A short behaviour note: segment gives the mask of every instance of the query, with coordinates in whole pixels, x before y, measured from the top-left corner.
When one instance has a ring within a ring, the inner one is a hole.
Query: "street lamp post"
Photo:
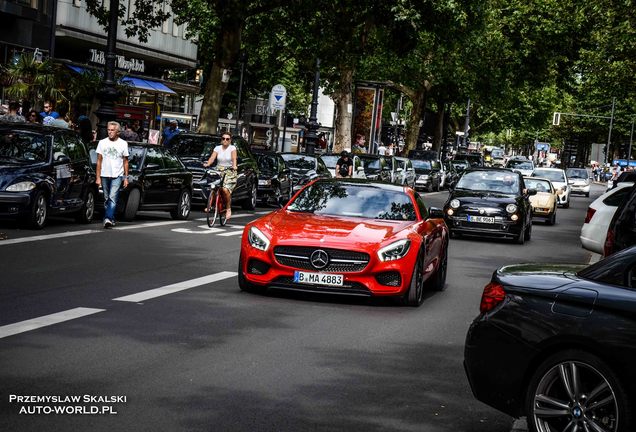
[[[239,59],[241,64],[239,88],[238,97],[237,114],[235,128],[235,135],[239,135],[239,121],[241,114],[242,95],[243,89],[244,71],[247,57],[245,51],[242,50]]]
[[[117,99],[117,90],[115,84],[115,72],[116,48],[119,0],[110,0],[109,19],[105,59],[103,88],[99,91],[100,106],[95,113],[99,118],[97,133],[97,138],[100,139],[107,137],[107,122],[116,120],[115,102]]]
[[[317,141],[318,138],[316,133],[319,127],[319,123],[317,121],[318,93],[319,89],[320,73],[320,59],[316,58],[316,68],[310,114],[307,125],[307,133],[305,136],[305,152],[308,154],[314,154]]]

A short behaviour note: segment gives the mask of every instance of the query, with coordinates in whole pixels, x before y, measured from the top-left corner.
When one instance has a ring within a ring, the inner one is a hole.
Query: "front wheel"
[[[556,209],[551,215],[548,220],[548,225],[555,225],[556,221]]]
[[[445,246],[443,251],[443,255],[440,260],[437,271],[427,282],[427,288],[431,290],[440,292],[445,290],[446,285],[447,267],[448,245]]]
[[[84,202],[80,210],[76,216],[76,221],[80,223],[87,224],[92,222],[94,214],[95,208],[95,193],[91,188],[87,192]]]
[[[256,208],[257,194],[257,190],[256,183],[252,182],[249,194],[242,203],[242,208],[246,210],[253,210]]]
[[[40,190],[36,192],[31,209],[29,217],[28,222],[31,227],[35,229],[41,229],[45,226],[47,218],[47,205],[46,196],[44,192]]]
[[[208,199],[206,210],[206,218],[208,227],[212,228],[214,224],[218,215],[218,210],[216,206],[217,196],[219,194],[218,189],[214,188],[210,192]]]
[[[189,216],[191,209],[191,198],[189,190],[182,190],[179,196],[179,199],[177,203],[177,208],[171,211],[171,217],[176,220],[186,220]]]
[[[621,379],[601,359],[587,352],[578,350],[568,350],[553,355],[545,360],[537,369],[530,380],[525,400],[529,429],[534,432],[575,430],[625,432],[635,430],[634,403],[631,395],[625,391]]]
[[[424,297],[424,284],[422,270],[423,253],[419,251],[413,271],[410,285],[408,290],[403,299],[404,304],[408,306],[419,307],[423,303]]]

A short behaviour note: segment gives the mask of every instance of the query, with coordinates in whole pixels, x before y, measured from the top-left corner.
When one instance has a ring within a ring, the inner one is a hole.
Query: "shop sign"
[[[116,67],[123,70],[143,73],[145,70],[145,65],[144,60],[137,59],[133,58],[128,58],[128,59],[121,55],[117,55]],[[99,64],[104,65],[106,62],[105,55],[104,51],[99,50],[95,49],[89,49],[90,57],[90,62]]]

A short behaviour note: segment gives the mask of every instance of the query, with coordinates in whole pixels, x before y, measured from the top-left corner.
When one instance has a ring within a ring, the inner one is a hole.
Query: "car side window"
[[[327,172],[328,170],[323,160],[318,158],[317,160],[318,164],[318,171],[322,173]]]
[[[422,219],[427,219],[429,216],[428,210],[425,205],[419,193],[415,193],[414,196],[415,196],[416,204],[419,210]]]
[[[237,157],[242,158],[249,158],[250,156],[247,150],[244,142],[240,140],[238,140],[234,142],[234,144],[237,149]]]
[[[160,152],[156,149],[152,147],[148,147],[147,150],[144,162],[144,166],[146,167],[151,164],[156,164],[160,168],[164,168],[163,158]]]
[[[163,153],[163,160],[165,168],[173,169],[177,169],[181,168],[181,164],[179,160],[174,156],[168,152]]]
[[[70,157],[67,150],[66,144],[60,134],[56,134],[53,138],[53,163],[61,159],[59,158],[66,157]]]
[[[68,155],[72,161],[84,160],[87,158],[87,154],[86,149],[84,145],[78,137],[73,135],[67,135],[63,137],[66,144]]]
[[[617,207],[622,203],[629,194],[631,190],[628,186],[623,188],[619,189],[614,193],[603,200],[603,202],[605,205]]]

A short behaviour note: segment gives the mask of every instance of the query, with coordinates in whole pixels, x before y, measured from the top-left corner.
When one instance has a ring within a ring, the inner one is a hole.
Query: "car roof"
[[[549,179],[540,177],[533,177],[523,176],[524,180],[529,180],[534,181],[538,180],[542,181],[546,181],[550,183],[552,182]]]
[[[560,168],[538,167],[534,169],[536,170],[534,171],[564,171],[564,170]]]
[[[349,178],[345,179],[339,178],[327,178],[325,179],[319,179],[315,181],[318,183],[335,183],[353,185],[359,186],[362,185],[366,185],[384,190],[392,191],[397,192],[404,192],[406,188],[405,186],[388,183],[383,182],[357,178]]]
[[[517,173],[511,169],[507,168],[493,167],[474,167],[466,170],[464,171],[467,172],[490,171],[500,171],[502,172]]]
[[[72,129],[53,126],[43,125],[38,123],[18,122],[8,122],[0,120],[0,129],[24,130],[27,131],[45,133],[62,132],[67,131],[65,132],[77,133]]]

